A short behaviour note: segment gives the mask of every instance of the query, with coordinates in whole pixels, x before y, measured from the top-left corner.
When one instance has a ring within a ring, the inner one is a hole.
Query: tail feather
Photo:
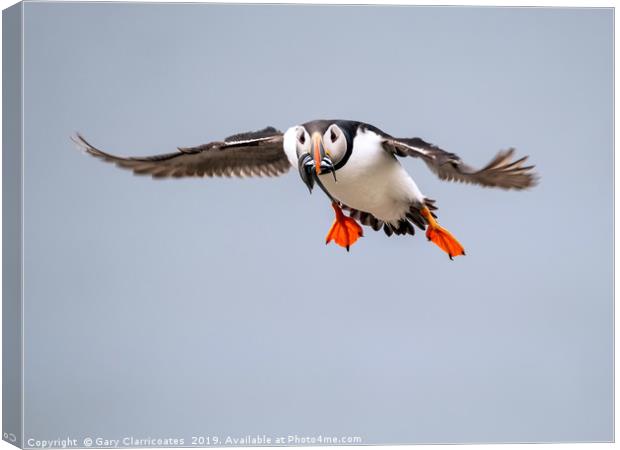
[[[426,231],[426,237],[442,249],[452,259],[456,256],[465,255],[464,248],[459,242],[449,231],[438,224],[436,220],[437,216],[435,212],[437,208],[433,199],[425,198],[422,203],[413,203],[402,219],[395,223],[382,221],[370,213],[354,209],[342,204],[342,209],[349,211],[349,216],[353,219],[359,220],[361,224],[372,227],[376,231],[383,229],[384,233],[389,237],[393,235],[415,235],[415,227]],[[329,234],[328,238],[335,238],[336,232]]]

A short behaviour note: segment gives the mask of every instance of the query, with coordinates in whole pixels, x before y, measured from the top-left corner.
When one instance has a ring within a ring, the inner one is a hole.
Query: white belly
[[[364,132],[355,137],[352,154],[345,165],[336,172],[336,182],[331,174],[320,175],[320,180],[333,197],[350,207],[373,214],[378,219],[396,224],[406,214],[413,203],[423,203],[424,197],[414,182],[395,157],[381,147],[381,137],[372,132]]]

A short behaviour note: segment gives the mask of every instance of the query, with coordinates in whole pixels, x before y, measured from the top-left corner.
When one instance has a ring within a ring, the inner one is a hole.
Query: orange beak
[[[313,153],[315,165],[315,168],[317,175],[321,173],[321,163],[322,159],[325,155],[325,152],[323,144],[322,139],[319,133],[314,133],[312,137],[313,141]]]

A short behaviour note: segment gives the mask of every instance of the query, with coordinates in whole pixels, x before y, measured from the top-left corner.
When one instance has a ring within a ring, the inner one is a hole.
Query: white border
[[[325,4],[357,4],[423,5],[432,6],[465,6],[536,7],[596,7],[615,8],[619,2],[613,1],[603,1],[547,0],[542,2],[532,1],[522,2],[478,0],[474,3],[463,0],[433,1],[390,0],[389,2],[362,0],[341,0],[331,1],[325,0],[303,1],[299,0],[281,1],[237,0],[198,2],[167,0],[132,0],[135,2],[154,3],[285,3],[302,4],[306,3]],[[537,449],[545,450],[562,448],[566,446],[574,450],[579,450],[593,448],[603,449],[617,447],[614,443],[563,443],[559,444],[535,444]],[[481,449],[492,450],[508,446],[512,449],[519,450],[530,448],[534,444],[461,444],[473,449]],[[618,346],[618,337],[615,331],[615,324],[618,318],[618,312],[614,305],[614,409],[618,402],[618,393],[615,387],[619,376],[615,370],[615,357]],[[454,445],[439,444],[437,445],[399,445],[398,449],[427,450],[453,449]],[[615,63],[615,57],[618,46],[618,37],[614,32],[614,148],[615,150],[615,133],[618,108],[615,98],[615,84],[618,79]],[[614,235],[618,221],[616,203],[618,196],[618,187],[614,178]],[[614,299],[615,297],[615,283],[618,267],[616,259],[618,252],[618,244],[614,237]],[[363,450],[369,446],[326,447],[316,446],[312,448],[325,449],[343,448]],[[0,0],[0,7],[4,9],[18,2],[14,0]],[[614,173],[618,173],[620,163],[614,152]],[[389,450],[395,446],[386,446],[378,445],[370,447],[380,450]],[[1,441],[0,450],[14,448],[6,442]],[[614,413],[614,437],[618,428],[618,416]],[[22,151],[22,206],[23,204],[23,184],[24,180]],[[22,325],[22,364],[23,362],[24,338]],[[22,110],[22,144],[24,139],[23,128],[23,107]],[[2,131],[2,114],[0,110],[0,134]],[[23,276],[23,237],[22,233],[22,274]],[[24,411],[23,393],[22,389],[22,416]],[[22,276],[22,296],[24,291],[24,280]],[[24,220],[22,207],[22,231],[23,231]],[[257,449],[265,447],[245,447],[249,449]],[[615,25],[616,12],[614,8],[614,23]],[[0,20],[0,42],[2,24]],[[2,67],[2,62],[0,58],[0,74]],[[1,217],[1,199],[0,195],[0,219]],[[0,91],[0,104],[3,97]],[[67,1],[84,1],[82,0],[62,0]],[[0,272],[0,283],[3,278]],[[23,56],[23,40],[22,42],[22,58]],[[22,319],[23,317],[23,304],[22,300]],[[0,159],[0,174],[2,164]],[[22,386],[24,381],[22,371]],[[22,25],[24,19],[22,13]]]
[[[368,0],[244,0],[211,0],[199,1],[177,0],[25,0],[25,2],[62,3],[74,2],[79,3],[188,3],[207,4],[211,3],[232,4],[318,4],[331,5],[336,4],[345,5],[368,5],[439,6],[444,7],[459,6],[474,7],[478,6],[487,7],[547,7],[590,8],[613,8],[620,3],[614,0],[598,0],[584,1],[570,0],[520,1],[476,0],[475,2],[463,0],[429,0],[425,1],[405,0],[374,1]],[[0,7],[4,9],[19,2],[13,0],[0,0]]]

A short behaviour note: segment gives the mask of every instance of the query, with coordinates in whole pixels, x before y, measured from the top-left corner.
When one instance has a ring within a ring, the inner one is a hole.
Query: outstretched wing
[[[236,176],[240,177],[253,176],[275,176],[280,175],[288,171],[290,164],[283,149],[283,134],[272,127],[255,132],[242,133],[231,136],[220,142],[213,142],[195,147],[179,148],[177,152],[152,156],[138,157],[120,157],[105,152],[91,145],[78,133],[72,140],[88,153],[105,161],[114,163],[120,167],[130,169],[136,174],[150,175],[155,178],[178,177],[191,177]]]
[[[447,152],[419,138],[399,138],[385,137],[384,147],[398,156],[406,156],[421,157],[428,167],[441,179],[445,180],[476,184],[484,186],[519,190],[534,186],[537,182],[537,176],[533,171],[534,165],[524,165],[528,156],[512,161],[514,149],[500,151],[483,169],[475,169],[464,163],[456,154]]]

